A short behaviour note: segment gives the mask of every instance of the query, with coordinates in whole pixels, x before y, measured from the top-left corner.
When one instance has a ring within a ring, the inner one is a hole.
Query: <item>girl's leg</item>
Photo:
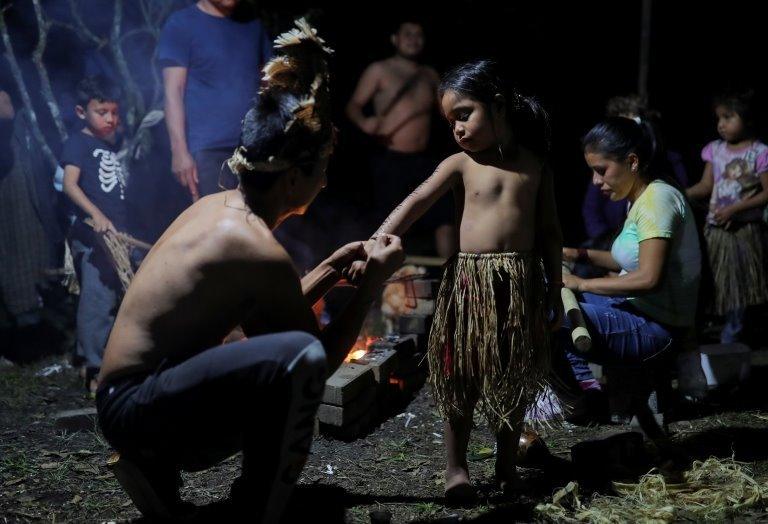
[[[447,456],[447,466],[445,476],[445,494],[446,498],[461,499],[472,498],[477,494],[470,482],[467,460],[466,456],[473,420],[472,414],[474,410],[474,404],[467,412],[460,417],[446,422],[444,431]]]
[[[495,467],[495,471],[496,479],[502,489],[505,493],[518,488],[520,484],[517,472],[517,462],[518,452],[525,411],[519,410],[511,415],[509,421],[509,425],[505,425],[496,436],[497,442],[497,455]]]
[[[746,308],[736,308],[727,312],[725,315],[725,323],[721,332],[720,341],[723,344],[729,344],[739,342],[741,333],[743,329]]]

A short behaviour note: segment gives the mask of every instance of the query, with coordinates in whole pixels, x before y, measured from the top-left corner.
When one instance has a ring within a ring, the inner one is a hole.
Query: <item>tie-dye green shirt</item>
[[[611,255],[622,268],[622,274],[636,270],[639,266],[639,246],[642,241],[653,238],[667,238],[670,242],[662,280],[654,292],[635,297],[629,297],[629,301],[638,309],[657,321],[674,326],[689,326],[694,323],[701,267],[701,255],[696,226],[691,208],[683,195],[671,185],[658,180],[652,182],[631,207],[621,232],[612,245]]]

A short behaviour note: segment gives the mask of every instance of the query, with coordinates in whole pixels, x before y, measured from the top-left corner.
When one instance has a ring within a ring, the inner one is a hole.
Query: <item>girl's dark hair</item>
[[[82,107],[85,108],[91,100],[96,100],[99,102],[115,102],[119,103],[121,95],[119,87],[103,76],[99,75],[97,76],[89,76],[84,78],[77,84],[76,91],[76,103]]]
[[[272,90],[261,95],[255,107],[248,111],[242,123],[240,143],[245,149],[244,156],[248,162],[256,164],[270,163],[270,158],[288,166],[282,170],[256,170],[243,173],[240,177],[244,189],[267,190],[284,173],[290,168],[297,167],[308,177],[332,138],[333,128],[329,121],[322,124],[319,132],[302,125],[288,125],[296,119],[294,110],[302,100],[296,94],[283,90]]]
[[[497,63],[491,60],[483,59],[463,64],[449,71],[443,78],[439,88],[439,97],[448,91],[454,91],[461,95],[472,98],[489,107],[495,102],[495,96],[500,93],[506,101],[507,119],[516,140],[540,156],[546,156],[550,148],[550,119],[548,114],[536,99],[520,95],[503,76]]]
[[[720,106],[724,107],[739,115],[748,132],[755,132],[756,125],[755,94],[753,90],[749,89],[748,90],[730,91],[723,92],[714,97],[713,108]]]
[[[671,183],[671,178],[665,171],[663,163],[663,155],[652,124],[646,120],[637,121],[633,119],[621,117],[610,117],[596,125],[582,138],[582,147],[585,152],[597,153],[617,161],[623,161],[631,154],[636,154],[639,160],[640,173],[646,180],[662,179]]]

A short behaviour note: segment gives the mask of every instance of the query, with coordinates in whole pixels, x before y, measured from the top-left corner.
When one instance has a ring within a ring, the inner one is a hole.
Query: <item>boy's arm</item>
[[[171,66],[163,68],[163,80],[165,100],[164,104],[166,125],[169,133],[172,155],[172,172],[182,186],[188,189],[193,200],[197,200],[199,196],[197,187],[198,177],[195,162],[188,149],[185,130],[186,120],[184,105],[184,97],[188,71],[187,67]]]
[[[555,314],[552,320],[553,329],[558,328],[562,318],[562,305],[560,294],[562,283],[562,260],[563,252],[562,245],[563,239],[557,212],[554,190],[553,173],[549,165],[545,164],[542,169],[542,177],[537,200],[537,242],[542,258],[547,279],[549,285],[547,295],[548,306],[554,310]]]
[[[78,184],[81,171],[79,167],[72,165],[66,165],[64,170],[63,185],[63,190],[73,202],[93,219],[94,223],[94,230],[100,233],[108,230],[117,231],[112,223],[91,200],[87,197]]]
[[[351,98],[346,107],[345,113],[351,121],[366,134],[374,135],[378,132],[380,125],[379,117],[366,117],[363,113],[363,108],[372,98],[378,89],[381,65],[374,63],[365,70],[360,78]]]
[[[710,196],[712,192],[714,184],[714,180],[711,161],[705,164],[704,172],[700,181],[687,189],[686,190],[686,196],[691,200],[697,200],[706,198]]]
[[[371,238],[384,234],[390,234],[402,236],[416,220],[420,218],[435,202],[459,181],[461,175],[462,153],[453,155],[442,162],[428,179],[419,186],[399,205],[391,212]]]

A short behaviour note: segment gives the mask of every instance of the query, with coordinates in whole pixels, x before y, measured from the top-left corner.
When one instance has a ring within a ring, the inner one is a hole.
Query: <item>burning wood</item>
[[[363,358],[369,352],[370,348],[379,338],[374,336],[360,336],[357,341],[344,360],[344,362],[354,362]]]

